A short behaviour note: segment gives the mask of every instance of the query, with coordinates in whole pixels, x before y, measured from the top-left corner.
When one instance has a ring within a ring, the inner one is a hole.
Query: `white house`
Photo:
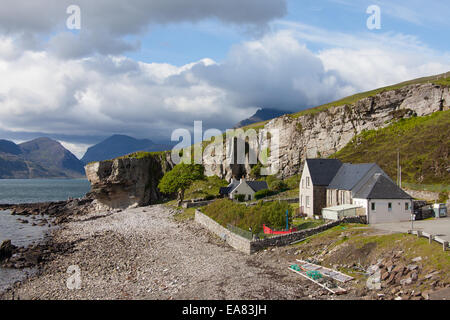
[[[227,196],[231,199],[234,199],[236,195],[244,195],[246,200],[254,200],[255,198],[254,196],[257,191],[268,189],[267,181],[248,181],[243,178],[239,180],[232,178],[230,184],[226,187],[220,188],[220,194]]]
[[[299,206],[301,213],[304,213],[311,217],[315,215],[319,215],[322,209],[327,206],[326,199],[326,188],[335,176],[342,164],[341,160],[335,159],[306,159],[303,169],[299,187]]]
[[[353,198],[353,204],[361,206],[364,210],[367,217],[367,222],[371,224],[392,222],[407,221],[411,220],[411,216],[413,208],[412,197],[405,192],[400,188],[390,179],[381,174],[374,174],[369,181],[360,188],[355,194]]]
[[[401,221],[410,221],[412,211],[412,197],[395,184],[383,170],[376,163],[362,164],[341,163],[338,159],[307,159],[302,174],[300,185],[300,197],[299,202],[301,210],[309,216],[324,214],[329,217],[337,217],[353,215],[366,215],[368,224]]]

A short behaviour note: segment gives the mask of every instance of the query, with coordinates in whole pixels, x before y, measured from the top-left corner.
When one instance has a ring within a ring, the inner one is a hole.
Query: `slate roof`
[[[268,185],[266,181],[245,181],[254,192],[256,192],[262,190],[268,189]],[[231,183],[226,187],[221,187],[219,191],[220,196],[221,195],[226,195],[232,192],[240,183],[240,181],[236,181]]]
[[[306,163],[308,167],[311,176],[312,184],[318,186],[328,186],[342,165],[341,161],[337,159],[306,159]]]
[[[381,174],[375,174],[355,193],[354,198],[367,199],[412,199],[412,197],[395,184],[393,181]]]
[[[236,180],[232,181],[227,187],[221,187],[219,191],[219,194],[222,195],[226,195],[232,192],[240,183],[240,181]]]
[[[352,190],[359,181],[375,166],[378,166],[374,163],[364,164],[356,164],[344,163],[339,169],[335,176],[330,183],[328,187],[330,189],[348,190]]]
[[[257,192],[263,190],[268,189],[268,185],[266,181],[246,181],[246,182],[250,187],[253,191]]]

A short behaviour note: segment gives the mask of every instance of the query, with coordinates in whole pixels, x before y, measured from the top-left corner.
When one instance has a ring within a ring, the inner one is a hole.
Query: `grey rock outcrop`
[[[430,83],[409,85],[399,89],[382,92],[373,96],[362,99],[351,105],[345,105],[335,106],[320,112],[306,114],[296,118],[288,115],[271,120],[259,132],[259,138],[272,129],[279,129],[279,176],[284,178],[299,173],[301,169],[301,165],[305,158],[328,157],[346,146],[354,136],[365,130],[370,130],[385,127],[394,120],[410,117],[414,115],[425,116],[437,111],[448,110],[450,106],[450,88],[446,86],[435,85]],[[232,166],[222,164],[206,165],[205,169],[206,175],[217,175],[223,178],[230,178],[232,174]],[[242,166],[247,176],[250,172],[248,163]],[[257,144],[255,153],[268,146]],[[272,154],[268,161],[272,163],[276,160]],[[229,161],[225,153],[223,159]]]
[[[150,154],[140,158],[127,157],[106,161],[92,163],[85,166],[86,175],[91,184],[91,190],[90,194],[96,199],[97,209],[110,208],[124,208],[149,205],[162,199],[162,195],[157,188],[158,183],[164,174],[172,169],[174,165],[170,159],[170,153],[158,153],[156,154]]]

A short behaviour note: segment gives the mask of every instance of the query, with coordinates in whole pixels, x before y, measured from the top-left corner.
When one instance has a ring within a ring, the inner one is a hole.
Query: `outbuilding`
[[[340,220],[346,217],[355,217],[361,215],[365,215],[364,209],[359,205],[348,204],[344,204],[344,205],[335,206],[322,209],[322,217],[323,219],[332,220]]]

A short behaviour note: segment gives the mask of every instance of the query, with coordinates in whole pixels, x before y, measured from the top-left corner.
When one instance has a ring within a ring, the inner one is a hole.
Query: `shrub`
[[[444,192],[440,192],[439,195],[438,202],[441,203],[446,203],[449,198],[448,195],[448,193],[443,191]]]
[[[286,202],[276,202],[264,203],[261,201],[255,206],[248,207],[242,204],[236,203],[228,199],[219,199],[210,204],[203,209],[204,213],[225,227],[230,224],[245,230],[252,228],[253,233],[261,233],[263,224],[265,224],[274,229],[284,229],[286,222],[286,209],[289,213],[289,223],[292,223],[293,212],[292,207]]]
[[[245,200],[245,195],[243,194],[236,194],[235,196],[234,194],[234,199],[240,202],[244,202]]]
[[[254,195],[256,200],[257,200],[270,196],[274,194],[274,192],[268,189],[264,189],[266,190],[261,190],[255,193],[255,195]]]
[[[288,189],[291,190],[297,189],[299,188],[300,178],[301,180],[301,175],[299,174],[292,176],[286,179],[285,182],[286,184]]]
[[[279,192],[285,191],[287,188],[287,186],[285,182],[281,180],[276,180],[272,182],[270,188],[271,190]]]

